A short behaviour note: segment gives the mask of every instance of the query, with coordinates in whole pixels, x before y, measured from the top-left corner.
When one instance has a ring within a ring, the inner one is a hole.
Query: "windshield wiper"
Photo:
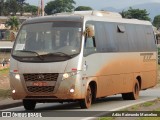
[[[71,58],[72,58],[72,56],[62,52],[56,52],[52,53],[48,53],[43,55],[56,55],[65,56]]]
[[[37,55],[41,60],[44,60],[42,56],[38,53],[34,51],[30,51],[22,50],[17,50],[20,52],[27,52],[25,53],[29,52],[27,53],[33,53]]]

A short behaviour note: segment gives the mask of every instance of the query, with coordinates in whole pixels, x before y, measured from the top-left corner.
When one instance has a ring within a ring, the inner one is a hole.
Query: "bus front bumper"
[[[75,77],[70,78],[66,80],[62,80],[62,76],[60,75],[57,81],[60,81],[55,84],[53,92],[51,89],[53,88],[50,86],[41,85],[39,86],[29,86],[29,87],[25,84],[35,84],[33,83],[28,83],[24,81],[23,75],[20,75],[20,73],[18,77],[18,74],[10,73],[10,85],[12,93],[11,95],[14,100],[21,99],[30,99],[34,100],[47,102],[48,101],[70,101],[78,99],[82,99],[81,90],[81,86],[80,84],[76,85],[76,82]],[[47,83],[50,84],[50,83],[51,82]],[[36,84],[38,84],[37,82]]]

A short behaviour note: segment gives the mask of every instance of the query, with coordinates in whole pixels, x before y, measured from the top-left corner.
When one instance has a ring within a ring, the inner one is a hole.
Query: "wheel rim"
[[[136,97],[138,97],[139,93],[139,88],[137,82],[135,85],[134,92]]]
[[[87,105],[90,105],[92,101],[92,95],[90,87],[88,87],[87,92],[86,101]]]

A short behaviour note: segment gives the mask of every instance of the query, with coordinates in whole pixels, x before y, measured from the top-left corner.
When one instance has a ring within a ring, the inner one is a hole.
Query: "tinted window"
[[[146,26],[145,29],[146,38],[147,46],[148,50],[152,50],[150,51],[155,50],[156,50],[156,47],[154,41],[153,29],[150,27]]]
[[[106,49],[105,52],[113,52],[118,51],[118,47],[117,44],[118,46],[117,42],[118,42],[116,38],[116,31],[117,33],[116,29],[117,31],[116,26],[114,23],[106,23],[104,24],[105,30],[105,38],[106,36],[105,44],[104,44]]]
[[[155,46],[154,41],[153,31],[151,26],[140,25],[132,24],[115,23],[109,22],[93,21],[89,21],[86,23],[91,23],[95,25],[95,36],[96,46],[97,52],[142,52],[147,51],[156,50]]]
[[[136,32],[135,25],[126,24],[126,31],[128,36],[128,40],[129,42],[128,43],[129,51],[138,51],[138,42],[136,42],[135,35],[136,37]]]
[[[129,49],[129,43],[127,33],[125,30],[125,26],[121,24],[122,25],[117,25],[116,40],[117,38],[118,44],[118,50],[122,52],[128,51]]]
[[[136,25],[136,36],[134,37],[137,43],[138,49],[139,51],[143,51],[142,52],[147,50],[147,44],[145,36],[145,27],[140,25]]]

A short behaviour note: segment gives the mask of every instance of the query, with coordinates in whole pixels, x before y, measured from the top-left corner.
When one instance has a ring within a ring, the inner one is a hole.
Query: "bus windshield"
[[[47,61],[62,61],[71,58],[80,53],[81,44],[82,28],[82,23],[78,22],[67,22],[62,21],[64,22],[48,22],[27,24],[23,25],[17,37],[13,50],[12,54],[13,56],[21,61],[42,61],[40,60]]]

